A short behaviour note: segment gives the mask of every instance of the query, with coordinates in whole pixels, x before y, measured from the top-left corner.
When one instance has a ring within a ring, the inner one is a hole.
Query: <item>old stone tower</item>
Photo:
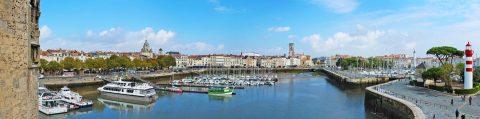
[[[31,119],[38,118],[38,106],[37,97],[38,84],[37,84],[39,56],[39,35],[38,20],[40,15],[39,6],[39,0],[0,0],[0,119]]]

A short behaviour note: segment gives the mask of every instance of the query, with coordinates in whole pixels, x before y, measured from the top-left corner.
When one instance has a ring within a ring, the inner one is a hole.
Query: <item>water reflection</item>
[[[233,96],[231,95],[226,95],[218,96],[212,95],[208,95],[208,99],[211,101],[217,101],[226,102],[230,101]]]
[[[99,103],[100,102],[107,107],[114,110],[123,111],[138,111],[136,112],[145,111],[151,111],[154,105],[154,103],[153,102],[149,104],[143,104],[139,103],[131,102],[116,100],[111,100],[102,98],[98,98]]]
[[[86,115],[93,112],[93,107],[88,107],[86,108],[81,108],[74,111],[70,111],[66,113],[51,115],[47,115],[39,112],[39,118],[42,119],[69,119],[67,118],[73,116]]]

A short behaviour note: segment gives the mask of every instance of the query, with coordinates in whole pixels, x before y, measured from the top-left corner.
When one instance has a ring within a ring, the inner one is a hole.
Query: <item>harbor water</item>
[[[381,117],[364,107],[364,99],[365,91],[363,87],[349,88],[343,88],[328,81],[326,76],[318,73],[306,72],[308,73],[285,74],[281,74],[279,82],[274,86],[251,86],[244,89],[235,89],[236,95],[228,96],[210,96],[206,94],[194,93],[173,93],[161,91],[157,91],[158,97],[157,101],[150,104],[131,103],[112,99],[103,99],[96,90],[97,86],[84,87],[71,89],[84,96],[85,99],[89,99],[94,101],[94,107],[79,110],[69,111],[68,113],[53,115],[48,115],[40,114],[40,117],[44,119],[69,118],[74,119],[140,119],[194,119],[262,119],[266,118],[271,119],[316,119],[320,118],[331,119],[350,119],[381,118]]]

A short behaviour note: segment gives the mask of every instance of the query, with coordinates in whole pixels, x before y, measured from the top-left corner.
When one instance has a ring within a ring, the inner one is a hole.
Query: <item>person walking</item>
[[[462,114],[461,119],[465,119],[466,115],[465,117],[465,114]]]
[[[456,109],[455,114],[456,118],[460,117],[459,116],[459,112],[458,109]]]
[[[469,105],[472,105],[472,97],[470,95],[469,100]]]
[[[451,104],[453,107],[453,99],[451,99]]]

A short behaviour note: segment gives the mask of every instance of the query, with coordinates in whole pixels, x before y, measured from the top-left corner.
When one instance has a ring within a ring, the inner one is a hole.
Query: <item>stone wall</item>
[[[365,106],[376,112],[378,112],[384,115],[389,118],[394,119],[425,119],[425,116],[422,110],[414,104],[405,100],[391,96],[387,94],[375,90],[375,86],[371,86],[366,88],[365,99]],[[379,85],[383,85],[385,84],[381,84]]]
[[[38,70],[37,68],[39,56],[39,36],[38,19],[40,15],[39,6],[39,0],[0,0],[0,119],[31,119],[38,118],[38,111],[37,94],[38,86],[37,82]]]
[[[331,71],[327,69],[320,68],[320,69],[315,70],[321,72],[325,74],[330,78],[342,84],[357,85],[367,85],[383,83],[388,82],[390,79],[387,77],[374,77],[356,78],[352,78],[345,76],[342,75],[333,71]]]

